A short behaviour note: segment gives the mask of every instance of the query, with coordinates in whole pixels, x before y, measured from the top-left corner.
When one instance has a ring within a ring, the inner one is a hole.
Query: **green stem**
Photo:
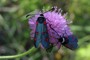
[[[37,48],[33,47],[32,48],[25,52],[20,54],[8,56],[0,56],[0,59],[9,59],[20,58],[27,55],[36,51],[36,49]]]

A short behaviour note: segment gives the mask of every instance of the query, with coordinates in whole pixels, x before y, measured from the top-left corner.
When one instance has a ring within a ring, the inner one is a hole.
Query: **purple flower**
[[[58,37],[65,35],[63,36],[68,35],[72,35],[72,33],[70,29],[67,24],[67,22],[65,18],[65,13],[63,16],[61,13],[61,9],[60,12],[58,8],[57,10],[56,6],[54,11],[49,11],[45,13],[44,14],[45,19],[46,17],[47,26],[49,37],[49,39],[50,43],[51,43],[59,48],[60,48],[61,44],[60,41],[59,43],[57,38],[60,38]],[[31,34],[31,38],[34,38],[34,36],[36,25],[36,21],[39,16],[40,12],[39,13],[29,19],[30,30],[31,29],[32,30],[30,36]],[[53,28],[53,29],[52,30],[52,28]],[[55,31],[54,32],[54,30],[55,30]],[[56,32],[57,32],[57,33],[56,34]]]

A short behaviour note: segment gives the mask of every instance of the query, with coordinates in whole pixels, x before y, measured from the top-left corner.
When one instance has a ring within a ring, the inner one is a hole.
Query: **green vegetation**
[[[54,49],[53,53],[47,53],[47,52],[42,50],[38,50],[32,54],[28,54],[27,56],[23,56],[22,58],[16,58],[11,60],[53,60],[51,59],[58,60],[90,60],[90,20],[89,22],[90,18],[90,4],[89,0],[0,0],[0,54],[1,56],[12,55],[16,55],[24,52],[30,49],[33,45],[33,40],[30,39],[30,31],[28,23],[28,19],[25,16],[26,14],[31,12],[32,13],[34,14],[34,10],[38,9],[40,10],[44,7],[45,10],[47,10],[50,8],[48,7],[57,6],[59,9],[60,7],[63,11],[62,14],[68,12],[67,17],[68,20],[73,21],[73,22],[70,26],[74,34],[78,37],[78,41],[79,47],[77,50],[73,51],[72,51],[68,49],[63,47],[57,52],[57,51],[58,50]],[[8,60],[10,59],[5,59]],[[2,60],[1,58],[0,60]]]

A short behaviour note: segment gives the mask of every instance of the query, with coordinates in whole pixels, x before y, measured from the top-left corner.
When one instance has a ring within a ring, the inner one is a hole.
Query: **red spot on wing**
[[[49,40],[47,37],[46,39],[47,43]]]
[[[42,34],[46,34],[45,33],[47,34],[47,30],[46,32],[42,32]]]
[[[66,47],[70,49],[72,49],[72,45],[65,44]]]
[[[42,32],[42,34],[45,34],[47,32]]]
[[[65,37],[68,39],[68,36]]]
[[[35,32],[35,34],[38,34],[38,32]]]
[[[34,38],[34,42],[36,42],[36,38]]]
[[[64,39],[68,41],[68,36],[64,37],[67,39]]]
[[[36,25],[38,25],[38,22],[36,22]]]
[[[46,25],[46,21],[44,21],[45,26]]]

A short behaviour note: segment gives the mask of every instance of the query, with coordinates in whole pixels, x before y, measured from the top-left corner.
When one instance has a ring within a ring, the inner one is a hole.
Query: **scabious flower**
[[[63,15],[61,14],[61,10],[60,10],[55,7],[54,6],[55,10],[46,12],[47,13],[43,13],[43,14],[46,19],[47,26],[49,37],[49,39],[50,43],[58,47],[59,49],[61,45],[61,44],[62,43],[58,42],[58,37],[59,39],[61,35],[62,36],[65,35],[63,36],[68,35],[72,35],[72,33],[68,25],[67,26],[67,22],[65,18],[65,14]],[[40,12],[39,13],[29,19],[29,23],[31,31],[31,35],[30,33],[31,37],[31,38],[35,38],[34,37],[36,26],[36,21],[39,16]],[[55,30],[55,31],[54,32],[54,30]]]

